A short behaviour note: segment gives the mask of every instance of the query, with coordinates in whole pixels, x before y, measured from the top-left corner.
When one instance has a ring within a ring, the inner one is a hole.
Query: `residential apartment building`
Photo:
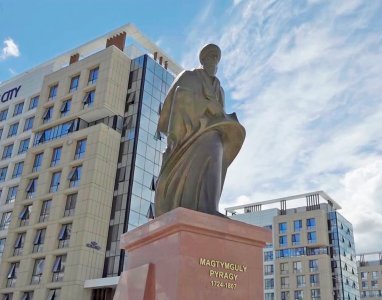
[[[323,191],[309,193],[233,207],[226,208],[226,213],[231,215],[230,218],[256,225],[271,228],[273,233],[273,245],[264,249],[264,280],[265,300],[272,300],[276,299],[287,300],[317,299],[327,300],[332,299],[337,300],[360,299],[353,232],[352,225],[338,211],[341,207]]]
[[[30,143],[29,150],[24,155],[22,173],[11,207],[8,203],[1,206],[0,218],[8,228],[0,268],[0,299],[48,299],[112,299],[114,289],[126,258],[124,252],[119,249],[119,239],[121,234],[146,222],[152,217],[152,204],[154,197],[155,184],[161,164],[161,153],[166,145],[164,139],[155,129],[165,95],[176,74],[182,69],[133,26],[129,24],[68,52],[7,82],[7,86],[25,86],[25,78],[33,78],[34,87],[28,94],[19,94],[11,103],[12,107],[23,101],[29,103],[38,96],[38,104],[32,113],[27,112],[20,118],[27,120],[29,113],[34,115],[33,130],[29,132]],[[9,129],[17,120],[12,118],[6,121],[4,128]],[[4,150],[12,141],[12,136],[4,142]],[[13,182],[6,185],[8,190],[14,186]],[[10,158],[16,164],[19,158]],[[21,135],[14,138],[20,143]]]
[[[378,300],[382,299],[382,251],[377,252],[373,252],[361,253],[357,255],[358,274],[358,278],[360,283],[360,293],[362,299],[371,300]]]

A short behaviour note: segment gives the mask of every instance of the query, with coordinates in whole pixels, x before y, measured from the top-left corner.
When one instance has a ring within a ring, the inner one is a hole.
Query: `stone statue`
[[[238,153],[244,141],[245,135],[245,129],[238,121],[235,113],[226,115],[224,108],[224,93],[219,81],[215,76],[221,56],[221,50],[217,45],[207,44],[200,52],[199,57],[202,67],[184,71],[175,79],[167,94],[159,119],[158,130],[167,136],[167,148],[163,156],[162,166],[157,183],[155,198],[155,215],[159,216],[178,207],[182,207],[210,214],[224,216],[217,211],[227,169]]]

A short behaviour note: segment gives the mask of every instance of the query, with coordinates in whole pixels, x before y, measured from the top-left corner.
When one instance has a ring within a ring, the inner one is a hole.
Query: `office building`
[[[378,252],[370,252],[357,254],[358,277],[360,284],[360,289],[361,299],[370,300],[382,300],[382,251]]]
[[[332,299],[337,300],[360,299],[357,272],[355,249],[352,225],[338,211],[341,207],[323,191],[309,193],[233,207],[226,208],[226,213],[231,215],[230,218],[256,225],[271,228],[273,233],[273,245],[268,245],[264,250],[264,280],[265,300],[279,299],[284,300],[318,299],[327,300]]]
[[[7,109],[9,114],[0,124],[3,131],[7,136],[2,138],[0,152],[4,156],[0,164],[4,168],[8,166],[2,188],[0,220],[3,228],[0,232],[2,256],[0,267],[0,299],[48,299],[112,299],[114,289],[126,258],[124,252],[119,249],[119,239],[121,234],[146,222],[152,217],[152,204],[154,197],[155,184],[161,164],[161,152],[165,146],[164,138],[155,130],[164,97],[175,75],[182,69],[160,49],[146,38],[133,26],[128,24],[15,77],[0,85],[0,92],[5,100],[1,105],[0,112]],[[14,168],[20,161],[22,165],[13,179]],[[30,139],[28,146],[22,141]],[[14,199],[7,201],[9,193]],[[34,116],[34,122],[26,121]]]

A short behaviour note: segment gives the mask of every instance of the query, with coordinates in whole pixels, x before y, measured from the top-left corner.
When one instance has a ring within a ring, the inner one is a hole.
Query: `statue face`
[[[207,52],[207,53],[203,58],[202,62],[203,68],[210,76],[215,76],[217,71],[217,66],[219,57],[216,51],[211,50]]]

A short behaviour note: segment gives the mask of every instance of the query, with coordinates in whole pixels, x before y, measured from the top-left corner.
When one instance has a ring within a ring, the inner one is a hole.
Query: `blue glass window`
[[[55,166],[60,162],[62,150],[62,147],[58,147],[54,149],[53,152],[51,163],[51,167]]]
[[[70,85],[69,92],[72,92],[77,90],[78,88],[79,80],[80,76],[78,75],[79,76],[72,77]]]
[[[39,179],[35,178],[32,178],[34,179],[31,179],[26,189],[27,194],[27,198],[33,198],[35,195],[37,188],[37,180]]]
[[[309,232],[307,233],[308,243],[311,244],[316,243],[317,241],[316,233],[314,230],[313,232]]]
[[[280,236],[279,239],[279,241],[280,247],[284,247],[288,245],[287,238],[287,237],[285,234],[284,236]]]
[[[29,108],[29,110],[36,108],[38,105],[39,100],[39,96],[37,96],[33,97],[30,101]]]
[[[301,238],[299,233],[295,233],[297,234],[292,234],[292,245],[300,245],[301,241]]]
[[[56,98],[57,94],[58,84],[51,86],[49,92],[49,100],[54,100]]]
[[[302,220],[295,220],[294,223],[294,231],[296,232],[301,231],[302,227]]]
[[[279,233],[286,233],[287,231],[287,223],[285,222],[281,223],[279,223]]]
[[[41,166],[43,157],[43,153],[39,153],[37,154],[36,155],[34,161],[32,172],[36,172],[39,171]]]
[[[19,154],[26,152],[28,150],[30,141],[30,138],[29,138],[22,140],[20,143],[18,153]]]
[[[264,252],[264,261],[272,261],[273,259],[273,251],[268,251]]]
[[[89,75],[88,84],[92,84],[96,83],[96,82],[98,78],[98,76],[99,68],[97,68],[99,67],[95,68],[91,70],[90,69]]]
[[[5,180],[7,172],[8,166],[4,166],[6,167],[0,168],[0,182],[6,181]]]
[[[314,230],[316,226],[316,222],[315,218],[309,218],[309,220],[308,218],[306,222],[307,224],[307,229],[310,230]]]
[[[68,175],[69,185],[69,187],[78,187],[81,177],[82,170],[82,166],[76,166],[78,167],[74,167]]]
[[[83,158],[84,155],[86,150],[86,146],[87,140],[85,139],[78,141],[76,146],[75,155],[74,159],[79,159]]]
[[[7,109],[0,111],[0,122],[6,120],[8,111],[8,109]]]
[[[25,120],[24,128],[24,132],[28,130],[32,129],[34,121],[34,117],[31,117]]]
[[[19,162],[18,162],[15,164],[12,176],[12,178],[16,178],[21,176],[22,174],[24,163],[23,161]]]
[[[60,107],[61,117],[67,116],[70,111],[71,107],[71,99],[67,100],[62,103],[61,109]]]
[[[83,99],[83,107],[85,108],[87,107],[91,107],[93,105],[95,98],[95,90],[94,90],[87,92]]]
[[[43,121],[44,124],[50,121],[52,117],[53,111],[53,106],[50,107],[45,110],[45,112],[42,117]]]
[[[10,125],[8,133],[8,137],[11,137],[16,135],[18,130],[18,127],[19,123],[17,123],[19,122],[15,123],[11,125]]]
[[[4,146],[3,152],[2,159],[7,159],[11,157],[12,156],[13,144],[8,145]]]
[[[13,116],[16,116],[22,113],[24,104],[24,102],[22,102],[17,104],[16,103],[14,111]]]
[[[50,192],[57,192],[60,184],[61,172],[55,172],[54,174],[53,172],[50,188]]]
[[[13,203],[17,195],[18,187],[19,186],[14,186],[9,188],[6,200],[6,203]]]

